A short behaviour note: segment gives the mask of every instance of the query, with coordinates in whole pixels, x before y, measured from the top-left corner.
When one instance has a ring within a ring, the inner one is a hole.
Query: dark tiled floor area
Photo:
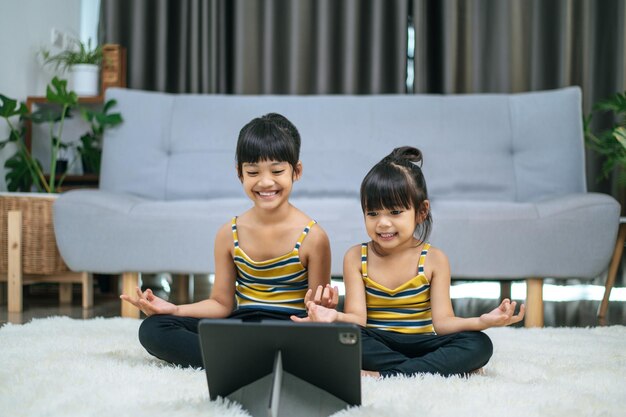
[[[74,295],[72,304],[60,305],[58,301],[58,292],[55,284],[41,284],[24,287],[24,311],[20,313],[7,313],[6,294],[0,305],[0,325],[8,322],[18,324],[27,322],[34,318],[62,315],[74,318],[112,317],[119,316],[120,303],[115,286],[118,277],[97,277],[94,298],[94,308],[82,309],[80,302],[80,286],[74,285]],[[546,279],[544,290],[545,325],[552,327],[586,327],[599,325],[596,315],[604,289],[603,282],[580,285],[576,281],[568,282],[565,286]],[[499,289],[498,284],[487,282],[464,282],[454,281],[452,292],[455,312],[458,316],[464,317],[477,316],[494,308],[498,305]],[[607,325],[626,325],[626,287],[621,270],[613,294],[615,300],[610,301],[607,319]],[[143,276],[144,285],[159,289],[157,294],[178,303],[184,298],[176,292],[176,288],[169,274]],[[198,300],[208,297],[210,290],[210,281],[208,276],[191,276],[189,296],[193,300]],[[525,291],[522,283],[513,283],[512,297],[519,300],[523,299]],[[553,301],[564,297],[565,301]]]

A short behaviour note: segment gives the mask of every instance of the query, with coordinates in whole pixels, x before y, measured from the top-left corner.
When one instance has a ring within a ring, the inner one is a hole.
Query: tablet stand
[[[345,408],[350,404],[300,378],[293,375],[283,369],[282,356],[281,352],[277,351],[274,359],[273,372],[233,392],[228,398],[239,403],[254,417],[289,417],[293,416],[310,417],[325,417]]]

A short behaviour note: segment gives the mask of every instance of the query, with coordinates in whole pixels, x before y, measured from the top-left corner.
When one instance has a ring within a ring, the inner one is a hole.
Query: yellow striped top
[[[302,264],[299,257],[299,249],[310,229],[316,222],[312,219],[304,229],[291,252],[279,257],[263,261],[253,261],[239,246],[236,222],[236,216],[232,220],[232,231],[234,243],[234,260],[237,270],[236,298],[239,309],[258,309],[293,314],[299,314],[305,312],[304,297],[308,289],[308,270]]]
[[[368,276],[367,267],[368,243],[363,243],[361,253],[362,272],[366,293],[367,317],[367,326],[384,330],[408,334],[429,333],[434,333],[434,328],[432,324],[432,318],[430,300],[430,284],[424,273],[424,264],[430,245],[426,243],[421,252],[418,265],[418,274],[403,284],[394,289],[390,289],[373,280]]]

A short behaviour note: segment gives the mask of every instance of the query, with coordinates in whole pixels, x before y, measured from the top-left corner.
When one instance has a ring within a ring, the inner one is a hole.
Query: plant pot
[[[97,172],[95,168],[87,159],[83,157],[81,159],[83,171],[83,174],[87,175],[88,174],[96,174]]]
[[[69,71],[70,73],[70,89],[80,96],[95,96],[99,95],[99,66],[91,64],[77,64],[72,66]]]
[[[56,168],[55,170],[57,175],[61,175],[65,174],[68,169],[69,163],[69,161],[64,159],[58,159],[56,163]]]
[[[99,174],[100,168],[100,155],[89,154],[88,156],[82,155],[81,160],[83,170],[83,174]]]

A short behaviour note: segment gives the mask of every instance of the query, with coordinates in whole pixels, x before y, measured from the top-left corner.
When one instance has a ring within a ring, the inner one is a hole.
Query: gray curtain
[[[128,49],[128,87],[133,88],[172,92],[252,94],[348,94],[405,93],[408,1],[404,0],[174,0],[103,0],[101,7],[101,41],[121,44]]]
[[[580,84],[588,100],[598,95],[611,94],[624,85],[626,78],[625,65],[625,34],[624,27],[626,12],[623,0],[475,0],[413,0],[412,14],[416,29],[415,34],[416,71],[415,92],[461,93],[484,92],[516,92],[548,89]]]
[[[137,89],[173,92],[218,92],[220,83],[218,76],[223,60],[218,54],[224,53],[216,47],[223,42],[221,33],[216,32],[217,27],[212,20],[217,18],[222,12],[215,3],[197,0],[170,1],[166,0],[102,0],[100,16],[100,43],[112,43],[119,44],[127,48],[127,87]]]
[[[356,94],[392,93],[506,93],[549,89],[579,84],[583,91],[583,112],[588,115],[593,103],[626,89],[626,8],[624,0],[229,0],[101,0],[101,41],[123,44],[128,50],[128,87],[171,92],[246,94]],[[589,150],[587,159],[588,189],[612,194],[625,202],[624,187],[618,187],[615,178],[597,181],[602,160]],[[595,117],[593,126],[595,130],[607,127],[613,122],[605,117]],[[407,44],[408,21],[414,26],[414,35]],[[407,83],[407,65],[413,69],[414,78]]]
[[[415,76],[413,87],[415,93],[462,93],[517,92],[550,89],[573,85],[581,86],[583,93],[583,112],[588,115],[594,103],[626,89],[626,9],[624,0],[447,0],[441,1],[413,0],[412,15],[415,32],[414,72]],[[615,179],[597,181],[601,163],[597,155],[589,150],[587,161],[588,186],[591,190],[612,193],[622,201],[623,188],[617,186]],[[597,129],[607,128],[613,121],[597,116],[592,126]]]

